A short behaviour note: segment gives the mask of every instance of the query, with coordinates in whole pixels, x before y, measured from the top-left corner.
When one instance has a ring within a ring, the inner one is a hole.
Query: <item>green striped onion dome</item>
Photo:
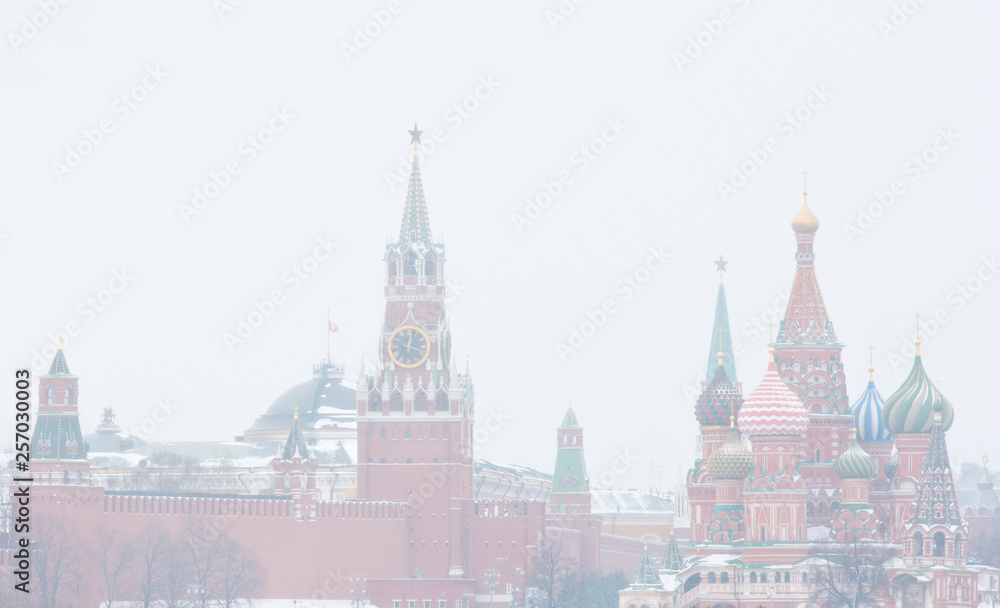
[[[954,419],[954,411],[950,402],[941,395],[928,377],[922,365],[918,340],[917,351],[911,371],[900,387],[887,399],[882,409],[882,421],[894,433],[930,433],[933,426],[933,413],[935,404],[940,404],[942,409],[942,425],[945,430],[949,429]]]
[[[730,432],[725,442],[709,456],[706,465],[707,470],[713,479],[744,479],[749,475],[752,469],[752,455],[739,438],[736,432],[735,425],[731,424]]]
[[[833,464],[835,472],[843,479],[870,479],[877,473],[877,464],[874,458],[867,453],[858,443],[855,436],[852,441],[848,449],[835,460]]]

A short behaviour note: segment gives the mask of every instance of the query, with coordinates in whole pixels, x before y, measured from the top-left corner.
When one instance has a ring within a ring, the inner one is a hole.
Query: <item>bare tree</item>
[[[191,581],[194,577],[193,569],[185,545],[183,541],[171,542],[162,563],[163,569],[160,606],[164,608],[184,608],[191,605],[193,597],[191,593],[192,589]]]
[[[170,546],[170,539],[167,533],[160,528],[148,527],[133,541],[133,555],[128,570],[129,574],[136,585],[136,595],[141,602],[144,608],[149,608],[161,597],[164,574]]]
[[[131,556],[130,546],[111,530],[103,528],[98,533],[98,539],[96,547],[96,563],[101,575],[100,589],[103,601],[110,606],[113,601],[120,596],[120,589],[124,582],[123,575],[127,569]]]
[[[32,595],[37,594],[38,602],[43,608],[57,608],[63,605],[61,598],[73,594],[77,591],[81,576],[80,570],[82,554],[79,538],[75,530],[61,519],[43,515],[35,516],[32,528],[32,543],[33,555],[32,564],[33,574],[32,579],[35,586],[31,591]]]
[[[258,596],[263,586],[263,570],[259,564],[249,556],[247,550],[237,542],[223,535],[217,543],[216,552],[218,582],[215,586],[219,605],[223,608],[233,608],[244,605],[252,607],[252,599]]]
[[[809,578],[810,598],[815,604],[829,608],[862,608],[875,605],[891,598],[891,584],[887,564],[893,555],[892,549],[885,544],[855,537],[849,540],[830,543],[811,551],[812,566]]]
[[[576,570],[576,563],[570,555],[565,544],[559,540],[545,538],[540,541],[538,549],[533,565],[532,579],[537,590],[534,596],[534,603],[537,608],[563,608],[570,599],[563,589]]]

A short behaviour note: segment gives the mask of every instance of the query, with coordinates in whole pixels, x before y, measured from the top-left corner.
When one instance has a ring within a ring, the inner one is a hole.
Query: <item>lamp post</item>
[[[351,605],[357,608],[361,608],[366,602],[367,591],[360,588],[362,584],[366,583],[367,579],[365,575],[360,573],[352,573],[349,578],[349,581],[354,584],[355,589],[352,594]]]
[[[490,607],[494,608],[493,597],[500,574],[498,570],[494,569],[487,569],[484,575],[487,581],[487,585],[490,595]]]

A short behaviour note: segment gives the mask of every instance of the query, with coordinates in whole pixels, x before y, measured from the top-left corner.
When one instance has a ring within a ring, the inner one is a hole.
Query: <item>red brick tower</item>
[[[90,485],[90,465],[86,457],[86,448],[81,432],[78,407],[78,377],[71,374],[61,344],[47,374],[39,378],[39,403],[36,422],[32,433],[30,470],[36,484],[86,486]]]
[[[775,347],[779,375],[801,400],[810,416],[810,427],[806,442],[804,460],[813,464],[803,469],[803,475],[813,480],[814,487],[837,487],[837,481],[831,464],[848,445],[853,423],[849,410],[844,369],[841,354],[843,345],[838,343],[832,322],[828,316],[815,272],[813,244],[820,222],[809,208],[804,192],[804,203],[791,222],[797,241],[796,270],[784,319],[780,323]]]
[[[472,475],[473,391],[470,376],[453,372],[451,358],[451,338],[445,313],[444,246],[432,240],[417,156],[420,130],[411,131],[414,156],[399,238],[385,247],[385,312],[378,351],[377,372],[373,378],[362,373],[358,387],[358,495],[359,499],[408,501],[414,510],[410,537],[411,573],[415,576],[469,578],[469,532],[473,510]]]
[[[558,537],[562,534],[564,542],[585,572],[596,571],[600,566],[600,543],[601,517],[591,514],[591,495],[584,454],[583,429],[579,424],[575,412],[570,404],[557,431],[557,454],[548,509],[548,535]]]

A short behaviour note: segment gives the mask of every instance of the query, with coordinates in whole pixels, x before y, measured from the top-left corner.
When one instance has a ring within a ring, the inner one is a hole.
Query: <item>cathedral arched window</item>
[[[82,484],[82,474],[81,470],[76,472],[76,477],[75,482],[78,486]]]
[[[727,584],[729,581],[728,573],[723,571],[720,575],[720,583],[725,584]]]
[[[71,400],[72,391],[71,387],[68,383],[65,388],[64,397],[64,404],[70,404]]]
[[[807,518],[813,518],[815,515],[815,511],[814,504],[811,502],[807,502],[806,507],[806,512]]]
[[[960,558],[963,556],[963,552],[962,541],[963,539],[961,534],[957,534],[955,540],[954,555],[956,558]]]
[[[750,575],[750,583],[752,584],[756,584],[757,582],[757,573],[755,572],[751,572]]]
[[[763,583],[767,583],[767,573],[761,573],[760,578],[760,582]]]
[[[448,399],[447,395],[444,391],[440,391],[435,398],[435,413],[440,412],[447,414],[449,410],[448,403]]]
[[[403,264],[404,274],[407,276],[416,276],[418,273],[418,259],[415,253],[411,252],[407,252],[403,259]]]
[[[384,441],[387,437],[387,432],[385,427],[381,427],[379,431],[379,439]]]
[[[831,505],[831,516],[839,510],[840,503],[838,501],[834,501]]]
[[[709,572],[708,575],[708,583],[713,584],[717,583],[716,582],[716,576],[715,572]]]
[[[68,486],[70,477],[69,476],[69,472],[68,470],[64,470],[63,477],[63,484]]]
[[[436,258],[432,255],[428,255],[425,261],[424,266],[425,264],[424,274],[427,276],[434,276],[436,272],[436,268],[437,262]]]
[[[815,450],[815,458],[814,462],[818,463],[823,461],[822,454],[822,446],[817,446]]]
[[[54,386],[50,383],[47,388],[47,404],[54,404]]]
[[[784,575],[784,582],[786,583],[790,583],[790,572],[785,572]]]
[[[405,428],[404,437],[407,441],[408,440],[412,438],[412,434],[410,426]]]
[[[808,573],[803,571],[801,579],[802,583],[807,583],[809,582],[808,577]]]
[[[940,557],[945,555],[945,534],[940,531],[933,534],[934,547],[933,550],[933,555]]]
[[[818,505],[817,517],[822,518],[827,517],[827,506],[825,502],[819,502]]]
[[[566,512],[566,506],[565,502],[561,501],[557,503],[557,512],[561,514],[567,513]]]
[[[919,531],[915,532],[913,537],[914,549],[914,555],[919,556],[923,555],[923,534]]]

